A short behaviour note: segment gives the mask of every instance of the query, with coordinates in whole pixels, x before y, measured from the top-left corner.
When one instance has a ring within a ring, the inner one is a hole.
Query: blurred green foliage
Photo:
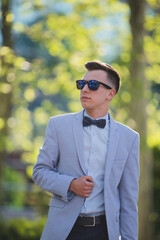
[[[131,46],[131,36],[129,30],[129,9],[127,4],[116,1],[109,1],[108,5],[101,1],[95,0],[91,7],[88,1],[83,2],[79,1],[64,1],[59,3],[53,0],[48,5],[43,2],[38,4],[36,0],[31,3],[23,1],[20,6],[24,15],[35,13],[36,19],[28,24],[17,21],[13,21],[13,26],[15,37],[18,43],[22,37],[22,41],[25,45],[19,49],[11,50],[7,47],[0,48],[0,54],[3,58],[3,67],[0,72],[1,77],[6,76],[6,82],[0,84],[0,91],[4,93],[12,92],[12,113],[6,122],[9,129],[9,135],[4,147],[8,153],[17,150],[23,150],[22,159],[32,164],[34,163],[39,149],[43,142],[45,129],[47,123],[50,116],[72,111],[79,111],[81,108],[79,100],[79,93],[75,87],[75,80],[81,78],[84,73],[84,63],[92,59],[99,59],[103,61],[108,62],[115,66],[120,73],[122,81],[121,92],[113,101],[111,105],[111,114],[118,120],[134,128],[134,120],[129,118],[129,105],[131,98],[129,89],[130,85],[129,80],[129,53]],[[147,33],[145,39],[145,48],[147,64],[146,71],[146,77],[148,80],[148,85],[145,96],[148,103],[147,107],[148,119],[148,143],[150,147],[156,146],[159,141],[160,124],[159,97],[159,75],[160,69],[159,40],[160,36],[159,25],[160,17],[158,13],[158,8],[154,1],[149,1],[145,25]],[[4,125],[4,120],[0,117],[0,128],[2,129]],[[31,176],[31,169],[28,165],[27,173]],[[56,5],[50,12],[49,7]],[[9,63],[13,65],[8,69],[7,67]],[[66,11],[62,6],[66,3]],[[118,22],[122,28],[117,27]],[[26,37],[29,41],[25,41]]]
[[[159,162],[160,156],[160,149],[156,147],[153,149],[154,159],[154,167],[153,172],[154,176],[153,181],[154,188],[153,192],[154,200],[154,212],[152,218],[155,224],[155,231],[159,237],[159,238],[156,239],[160,239],[160,160]]]
[[[9,206],[24,206],[26,199],[26,192],[25,192],[27,188],[26,178],[21,174],[16,174],[18,173],[9,167],[7,165],[4,169],[4,175],[3,177],[5,181],[3,183],[3,187],[5,191],[5,195],[4,193],[3,198],[4,205]],[[16,194],[17,193],[19,194]]]
[[[43,229],[45,224],[46,218],[34,220],[28,220],[24,218],[20,219],[14,219],[6,221],[0,221],[0,230],[1,228],[0,235],[0,240],[23,240],[39,240],[41,236],[42,232]]]
[[[111,103],[111,113],[115,119],[134,128],[134,120],[129,117],[129,104],[131,100],[129,73],[131,42],[131,35],[129,27],[129,8],[127,3],[116,0],[103,1],[93,0],[92,3],[88,0],[84,1],[67,0],[61,1],[52,0],[48,1],[27,1],[25,0],[20,2],[18,14],[31,21],[23,22],[14,16],[15,12],[9,11],[7,18],[8,23],[13,20],[13,50],[3,45],[0,49],[0,66],[0,78],[6,79],[0,85],[0,93],[4,94],[12,93],[12,107],[10,116],[6,119],[0,116],[0,131],[2,131],[6,123],[8,128],[8,135],[1,134],[0,145],[0,151],[4,150],[8,155],[13,152],[21,152],[20,157],[23,162],[27,163],[27,175],[31,178],[33,165],[35,163],[39,148],[43,143],[46,125],[48,121],[49,117],[68,112],[75,112],[81,110],[81,106],[79,100],[79,93],[75,86],[75,80],[82,78],[85,70],[84,63],[93,59],[98,59],[113,65],[119,71],[122,80],[121,89],[119,93]],[[160,123],[160,50],[160,17],[158,0],[147,0],[145,27],[146,31],[144,47],[146,58],[146,83],[145,100],[148,104],[146,109],[148,116],[147,124],[148,128],[147,142],[150,148],[157,149],[154,158],[155,172],[154,179],[155,213],[159,212],[160,186],[159,177]],[[36,222],[33,226],[25,219],[1,223],[0,239],[16,239],[40,239],[43,222],[40,221],[40,228]],[[39,212],[45,214],[49,196],[38,190],[33,190],[32,194],[21,192],[17,193],[6,191],[3,197],[5,202],[15,206],[20,205],[39,206]],[[20,173],[16,173],[7,167],[4,171],[4,182],[18,182],[22,183],[25,190],[25,180]],[[0,97],[0,109],[2,110],[4,106],[2,99]],[[156,216],[156,221],[158,226],[160,222]],[[21,229],[17,228],[19,224],[23,227]]]

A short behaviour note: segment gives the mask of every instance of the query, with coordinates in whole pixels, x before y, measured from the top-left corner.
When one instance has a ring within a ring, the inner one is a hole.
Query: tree
[[[131,118],[134,119],[135,126],[133,127],[140,133],[140,150],[141,148],[140,157],[140,182],[139,205],[139,240],[144,240],[142,239],[148,240],[152,239],[153,235],[151,222],[149,220],[151,212],[152,202],[152,158],[151,153],[147,145],[147,118],[146,109],[147,103],[145,98],[146,84],[145,70],[145,66],[144,41],[144,32],[145,12],[146,0],[128,0],[131,12],[130,19],[130,23],[132,35],[132,44],[130,66],[130,78],[131,82],[130,91],[131,91],[130,114]]]
[[[0,106],[0,128],[1,132],[0,145],[0,163],[4,158],[3,154],[17,150],[23,152],[22,157],[31,165],[29,173],[31,177],[33,163],[37,155],[38,150],[42,143],[44,132],[49,116],[71,111],[76,111],[80,110],[79,96],[75,88],[75,80],[82,76],[84,72],[83,64],[90,59],[98,59],[111,64],[119,71],[122,79],[122,84],[120,93],[112,103],[112,114],[118,120],[134,128],[141,134],[141,172],[139,206],[140,220],[140,240],[149,239],[150,225],[149,220],[151,200],[151,173],[152,165],[147,143],[151,147],[159,145],[159,133],[160,125],[158,121],[159,115],[159,93],[157,89],[151,93],[150,86],[154,80],[153,91],[159,83],[160,60],[159,55],[159,11],[157,0],[147,0],[153,7],[154,11],[145,11],[146,1],[128,0],[128,4],[124,1],[113,0],[105,1],[93,0],[91,5],[89,1],[66,0],[62,1],[55,0],[47,1],[46,6],[44,1],[21,1],[20,8],[24,15],[29,13],[28,23],[16,22],[12,24],[11,1],[3,0],[1,5],[2,9],[3,45],[0,51],[1,59]],[[128,28],[129,23],[128,18],[129,9],[131,14],[130,18],[131,35]],[[150,102],[146,102],[146,84],[148,89],[147,95]],[[147,37],[144,32],[144,26],[149,33]],[[3,169],[0,165],[0,176]],[[129,75],[128,66],[130,66],[130,78]]]
[[[49,13],[39,16],[38,12],[40,9],[45,11],[46,6],[42,6],[36,1],[31,3],[35,13],[37,13],[37,18],[32,20],[28,25],[14,22],[12,26],[13,13],[10,7],[12,2],[3,0],[1,7],[2,17],[2,32],[3,44],[0,50],[1,58],[1,70],[0,74],[1,78],[0,89],[0,127],[1,131],[0,146],[0,173],[1,177],[5,165],[6,155],[8,156],[10,152],[20,151],[23,154],[19,156],[31,164],[34,162],[39,148],[43,140],[44,129],[50,116],[67,111],[71,108],[74,109],[77,107],[78,92],[72,91],[75,87],[74,80],[83,74],[84,68],[77,67],[84,61],[94,58],[96,51],[95,42],[92,38],[92,30],[86,29],[83,24],[83,18],[79,17],[78,13],[67,14],[65,10],[58,12],[50,10]],[[16,44],[19,36],[29,41],[23,47],[28,47],[27,51],[21,50],[16,48]],[[36,49],[35,45],[38,46],[37,54],[34,54],[33,45]],[[3,192],[0,188],[0,195],[3,199]],[[73,98],[76,103],[71,105]],[[38,34],[43,31],[43,35]],[[32,169],[29,173],[31,177]],[[28,1],[23,1],[24,4]],[[83,8],[80,3],[80,8]]]
[[[6,137],[8,134],[8,128],[7,121],[11,114],[12,102],[11,104],[12,94],[12,83],[9,78],[8,73],[9,75],[9,70],[12,66],[12,36],[11,32],[12,26],[12,18],[10,10],[12,0],[2,0],[1,6],[2,10],[2,34],[3,38],[2,47],[0,50],[1,65],[0,68],[0,79],[1,77],[0,86],[0,106],[1,104],[0,111],[0,128],[1,132],[0,143],[0,193],[1,191],[0,198],[0,203],[2,198],[2,192],[3,194],[1,183],[1,179],[3,172],[3,164],[6,152],[6,146],[5,148],[6,142]]]

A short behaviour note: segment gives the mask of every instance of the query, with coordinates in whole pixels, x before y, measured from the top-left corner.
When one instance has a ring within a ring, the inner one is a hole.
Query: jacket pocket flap
[[[113,161],[113,165],[120,165],[124,166],[126,162],[126,160],[124,159],[116,159]]]

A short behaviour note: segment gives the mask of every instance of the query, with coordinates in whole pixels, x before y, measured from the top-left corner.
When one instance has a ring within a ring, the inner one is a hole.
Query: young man
[[[79,113],[62,115],[51,118],[48,124],[46,132],[46,137],[33,170],[33,179],[36,184],[47,191],[51,192],[53,196],[51,201],[47,221],[41,239],[46,240],[118,240],[120,234],[122,240],[138,240],[138,235],[137,204],[138,196],[139,160],[139,136],[136,132],[125,126],[113,120],[108,112],[110,102],[119,89],[120,83],[120,79],[119,75],[115,69],[109,65],[98,61],[92,61],[85,64],[87,70],[82,80],[76,80],[77,88],[81,90],[80,95],[81,103],[84,109]]]

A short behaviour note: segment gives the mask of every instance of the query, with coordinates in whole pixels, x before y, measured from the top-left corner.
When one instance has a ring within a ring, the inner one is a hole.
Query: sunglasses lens
[[[95,80],[92,80],[88,81],[88,82],[84,80],[77,80],[76,83],[77,89],[82,90],[87,82],[87,85],[88,83],[88,87],[89,89],[94,91],[98,89],[99,85],[99,82]]]
[[[90,90],[97,90],[99,86],[99,82],[94,80],[90,80],[92,81],[89,81],[88,86]]]
[[[79,90],[83,89],[84,85],[85,87],[85,81],[81,80],[78,80],[76,81],[77,89],[81,89]]]

